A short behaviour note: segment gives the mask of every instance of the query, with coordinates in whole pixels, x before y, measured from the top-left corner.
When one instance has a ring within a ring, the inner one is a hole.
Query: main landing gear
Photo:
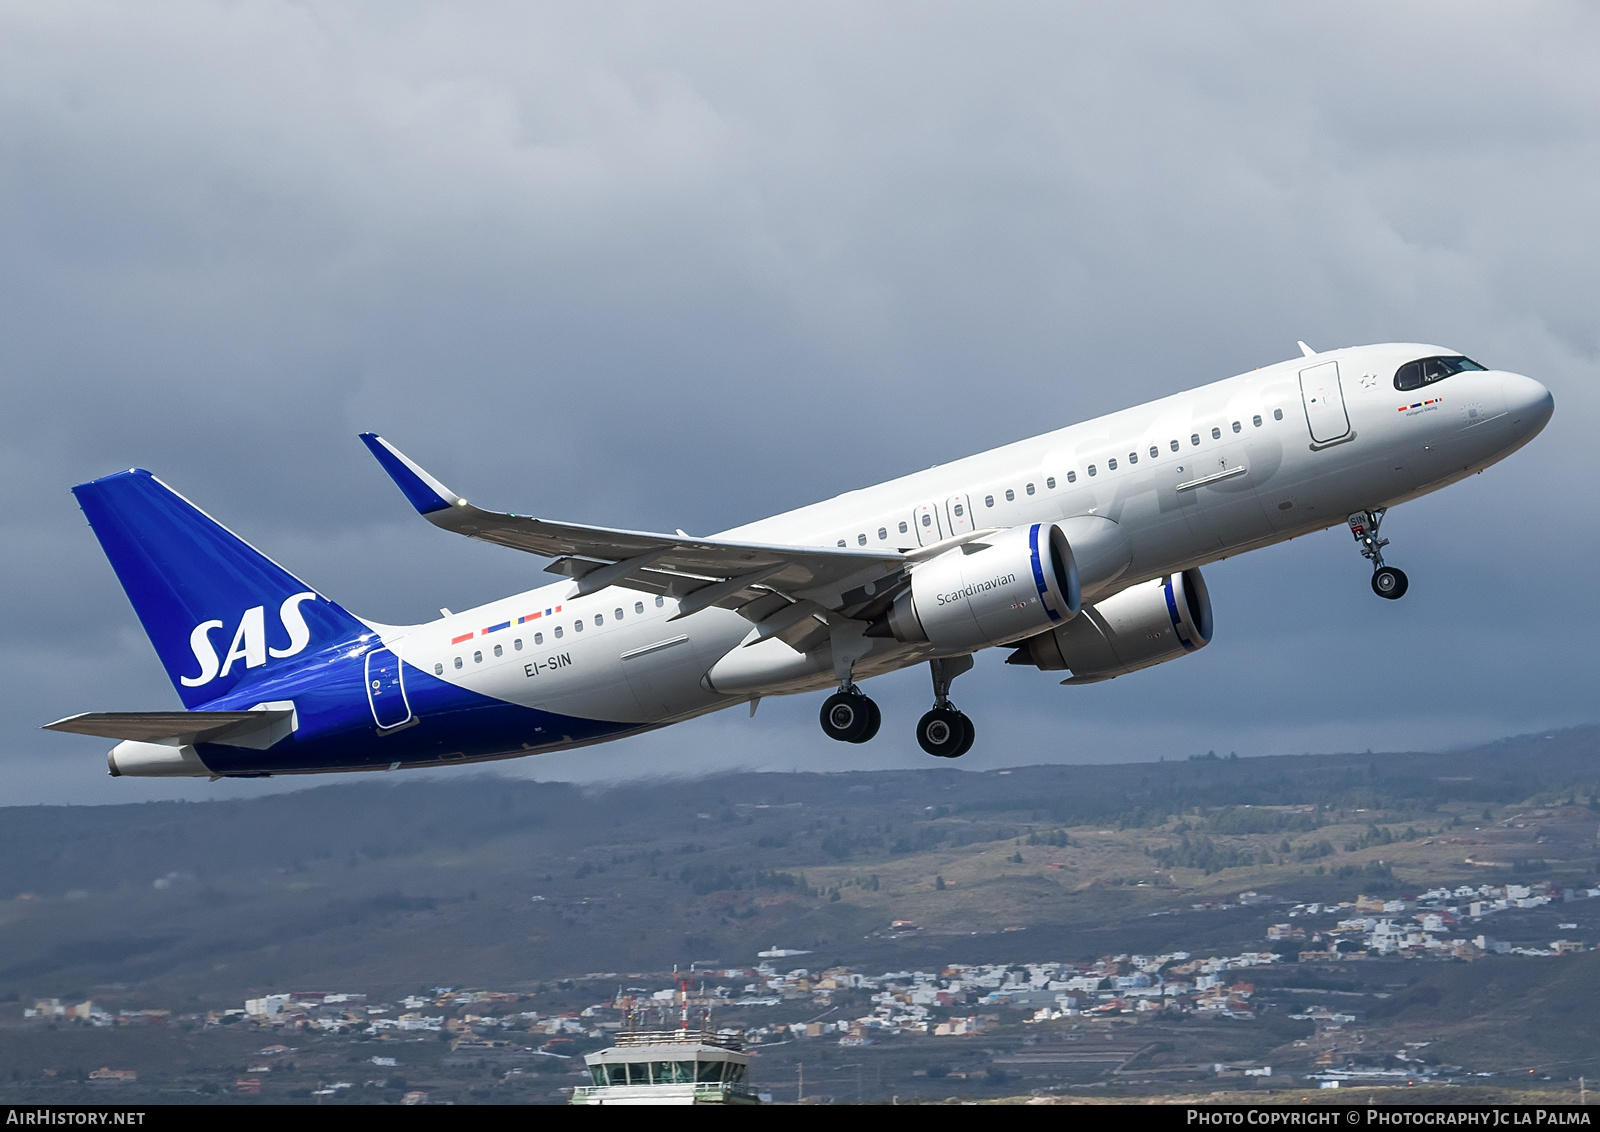
[[[1372,589],[1380,597],[1392,600],[1402,597],[1408,589],[1408,580],[1405,572],[1384,563],[1382,549],[1390,541],[1377,536],[1386,509],[1352,513],[1347,520],[1351,533],[1361,547],[1360,554],[1373,563]]]
[[[950,686],[955,678],[974,666],[970,655],[930,660],[935,696],[935,706],[919,720],[916,731],[918,743],[924,751],[937,757],[956,758],[968,752],[974,744],[976,730],[971,720],[954,706],[949,697]],[[825,735],[837,741],[863,744],[877,735],[882,719],[879,706],[850,681],[845,681],[838,692],[824,700],[820,714],[820,723]]]
[[[918,721],[916,732],[918,743],[927,754],[945,758],[956,758],[968,752],[975,741],[975,728],[970,718],[956,708],[950,700],[948,693],[953,679],[973,666],[970,655],[930,660],[930,667],[934,685],[935,706]]]
[[[878,705],[851,683],[824,701],[820,715],[821,726],[827,736],[837,741],[855,743],[865,743],[874,737],[880,728],[882,719]]]

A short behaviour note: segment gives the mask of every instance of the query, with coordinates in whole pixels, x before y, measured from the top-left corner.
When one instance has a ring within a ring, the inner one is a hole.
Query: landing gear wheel
[[[970,720],[956,709],[948,707],[934,707],[919,720],[916,733],[918,742],[924,751],[936,757],[955,758],[965,753],[972,746],[975,730]]]
[[[1391,600],[1400,599],[1408,590],[1408,579],[1405,573],[1397,568],[1384,565],[1377,569],[1373,574],[1371,583],[1373,591],[1379,596]]]
[[[820,722],[824,733],[834,740],[844,742],[863,742],[872,737],[881,721],[881,715],[872,700],[859,692],[838,692],[825,700],[820,713]]]
[[[963,742],[954,757],[959,757],[969,752],[975,741],[975,726],[970,717],[958,712],[963,726],[964,734]]]
[[[857,693],[865,703],[869,717],[869,721],[866,728],[858,737],[848,740],[853,743],[865,743],[871,740],[878,732],[881,726],[882,720],[881,710],[873,699]]]

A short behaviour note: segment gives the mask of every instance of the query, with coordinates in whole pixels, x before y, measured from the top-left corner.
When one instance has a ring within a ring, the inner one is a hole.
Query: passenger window
[[[513,640],[513,647],[515,651],[521,651],[523,648],[523,642],[521,638],[518,638]]]
[[[1236,434],[1241,433],[1241,422],[1235,420],[1232,424],[1232,431]]]
[[[1220,428],[1214,427],[1211,431],[1211,435],[1213,439],[1220,439],[1221,435],[1221,432]]]
[[[1118,464],[1116,458],[1110,458],[1108,461],[1108,470],[1114,471],[1117,470]]]
[[[1175,453],[1180,451],[1180,445],[1177,439],[1170,440],[1170,450]]]
[[[454,658],[454,668],[458,670],[463,667],[463,662],[462,657],[458,656]]]
[[[1197,446],[1200,442],[1200,437],[1198,433],[1191,435],[1191,444]]]
[[[1014,489],[1007,489],[1005,493],[1005,497],[1008,502],[1014,501],[1015,497]]]
[[[635,608],[636,614],[644,614],[644,605],[642,601],[635,602]]]
[[[473,658],[475,663],[482,663],[482,651],[474,651]]]
[[[654,603],[657,608],[662,608],[664,605],[664,597],[660,595],[656,595]]]
[[[499,644],[496,644],[493,649],[494,656],[499,657],[503,656],[503,646]]]
[[[1262,427],[1262,417],[1258,414],[1253,416],[1252,421],[1254,427]]]
[[[1130,452],[1128,458],[1130,465],[1136,464],[1138,460],[1138,456],[1136,452]]]
[[[1026,484],[1025,489],[1027,494],[1031,496],[1031,495],[1035,494],[1035,485],[1031,482]]]
[[[985,506],[991,509],[994,505],[994,498],[991,494],[985,497]]]
[[[573,627],[575,632],[582,632],[584,628],[584,623],[580,617],[579,619],[575,620]]]
[[[1067,481],[1070,483],[1075,483],[1077,478],[1075,470],[1067,472]]]
[[[444,664],[441,662],[435,664],[434,669],[436,675],[442,675],[444,672]]]
[[[857,537],[858,545],[865,546],[867,542],[867,535],[864,533],[860,533]],[[959,514],[959,508],[957,513]]]
[[[536,632],[533,639],[536,646],[543,644],[543,636],[542,632]]]
[[[887,539],[887,528],[880,527],[877,532],[877,536],[880,541],[883,541]]]
[[[908,532],[908,524],[904,521],[900,521],[898,524],[898,529],[899,533],[904,534]]]
[[[1091,477],[1097,476],[1097,466],[1091,463],[1087,467],[1087,474]]]
[[[1048,477],[1046,481],[1046,488],[1052,490],[1056,488],[1056,479],[1053,477]]]
[[[1274,410],[1274,419],[1280,422],[1283,418],[1283,412],[1281,408]]]
[[[957,503],[954,508],[954,514],[958,519],[964,515],[964,508],[962,504]]]
[[[921,517],[921,523],[926,528],[931,528],[932,524],[931,514],[925,513]]]
[[[836,542],[838,547],[843,548],[847,545],[845,539],[840,539]]]
[[[553,634],[556,639],[561,639],[563,636],[563,628],[557,625],[553,630]]]
[[[1159,452],[1159,448],[1156,446],[1151,446],[1149,450],[1149,455],[1151,459],[1158,458]]]
[[[594,624],[598,627],[603,625],[603,614],[597,613],[594,617]]]
[[[619,621],[623,619],[624,611],[620,606],[614,610],[614,619]]]

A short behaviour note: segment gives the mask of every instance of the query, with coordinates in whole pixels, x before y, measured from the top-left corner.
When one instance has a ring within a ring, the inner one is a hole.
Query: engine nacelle
[[[1200,649],[1210,642],[1213,629],[1212,611],[1206,586],[1197,568],[1131,587],[1083,609],[1079,615],[1050,631],[1027,639],[1007,663],[1032,664],[1043,670],[1070,670],[1072,675],[1062,683],[1081,684],[1102,681],[1158,664]]]
[[[1015,642],[1072,619],[1079,610],[1081,599],[1076,563],[1068,540],[1057,525],[1036,524],[1012,528],[947,552],[913,569],[909,588],[897,598],[886,619],[867,631],[870,636],[891,636],[906,643],[927,642],[943,653],[960,653]]]

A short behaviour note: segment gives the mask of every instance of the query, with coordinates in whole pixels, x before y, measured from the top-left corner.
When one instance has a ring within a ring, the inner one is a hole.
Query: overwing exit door
[[[929,545],[939,541],[945,537],[941,524],[939,509],[935,504],[923,504],[916,508],[913,519],[919,545]]]
[[[951,536],[968,533],[974,529],[968,497],[964,494],[951,496],[946,502],[945,508],[948,527]]]
[[[1299,377],[1307,421],[1313,443],[1324,444],[1339,440],[1349,435],[1350,427],[1342,392],[1337,363],[1332,361],[1300,371]]]
[[[401,663],[398,657],[387,648],[379,648],[367,654],[365,661],[366,685],[369,704],[375,721],[379,728],[386,730],[397,728],[411,720],[412,715],[404,690]]]

